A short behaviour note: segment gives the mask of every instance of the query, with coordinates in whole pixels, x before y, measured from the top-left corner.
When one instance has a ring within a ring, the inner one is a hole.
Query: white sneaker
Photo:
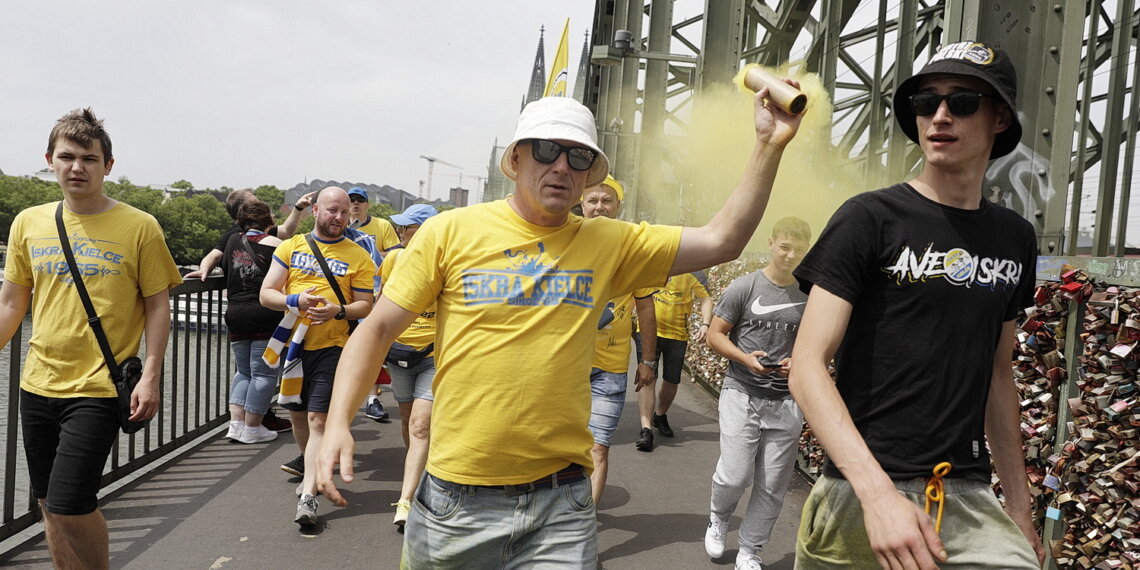
[[[225,438],[229,440],[236,441],[238,440],[242,432],[244,425],[241,421],[230,421],[228,430],[226,434]]]
[[[728,527],[728,519],[722,520],[714,514],[710,514],[710,521],[706,530],[704,541],[706,552],[710,558],[717,559],[723,556],[725,550],[726,538]]]
[[[263,426],[259,425],[254,427],[244,426],[240,434],[237,438],[237,442],[248,444],[268,442],[274,440],[278,437],[278,433],[268,429]]]
[[[740,551],[737,556],[735,564],[735,570],[763,570],[762,565],[762,557],[757,553],[750,554]]]

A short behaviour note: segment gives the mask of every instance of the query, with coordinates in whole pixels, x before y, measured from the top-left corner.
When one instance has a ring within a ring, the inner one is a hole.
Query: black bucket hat
[[[991,86],[1010,109],[1012,122],[1009,128],[997,135],[990,156],[991,160],[1008,154],[1016,148],[1022,136],[1022,129],[1015,104],[1017,79],[1013,64],[1005,50],[977,42],[961,42],[942,47],[918,73],[903,81],[895,92],[893,99],[894,112],[899,125],[910,140],[919,143],[916,120],[908,99],[918,91],[921,78],[933,74],[950,74],[977,77]]]

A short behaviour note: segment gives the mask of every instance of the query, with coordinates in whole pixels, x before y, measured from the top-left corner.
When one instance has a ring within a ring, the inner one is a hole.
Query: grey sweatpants
[[[723,389],[719,399],[720,455],[712,480],[710,508],[713,515],[725,520],[731,517],[749,484],[752,488],[739,532],[740,551],[754,553],[770,540],[772,529],[781,509],[793,466],[803,423],[802,413],[793,399],[772,400],[751,396],[734,389]]]

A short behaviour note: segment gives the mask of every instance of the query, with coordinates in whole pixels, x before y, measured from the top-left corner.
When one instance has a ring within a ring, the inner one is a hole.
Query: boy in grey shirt
[[[705,536],[706,553],[714,559],[724,555],[728,521],[750,483],[754,485],[739,533],[740,548],[736,560],[736,569],[761,570],[760,549],[768,540],[784,499],[802,427],[803,415],[787,389],[791,352],[808,295],[800,291],[792,272],[807,251],[811,235],[807,222],[790,216],[777,222],[768,241],[772,259],[765,268],[733,280],[716,306],[707,338],[710,348],[730,360],[719,401],[720,456],[712,481],[709,524]]]

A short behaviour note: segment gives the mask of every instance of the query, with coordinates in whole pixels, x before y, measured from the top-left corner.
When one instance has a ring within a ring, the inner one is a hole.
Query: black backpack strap
[[[333,291],[342,307],[348,304],[344,295],[339,285],[331,271],[325,259],[311,233],[306,233],[305,238]],[[357,323],[354,319],[348,321],[350,335],[355,330]]]
[[[96,313],[77,266],[66,232],[63,220],[63,201],[58,204],[55,214],[55,219],[61,247],[68,264],[76,290],[79,295],[88,317],[88,322],[93,330],[112,378],[116,381],[121,380],[121,371],[116,361],[99,318]]]

